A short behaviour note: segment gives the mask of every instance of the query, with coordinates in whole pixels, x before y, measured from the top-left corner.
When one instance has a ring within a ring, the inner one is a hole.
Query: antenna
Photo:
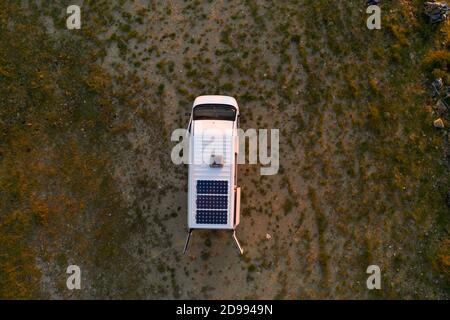
[[[187,250],[189,244],[190,238],[192,231],[192,229],[189,229],[188,232],[187,238],[185,244],[183,252],[183,254],[185,254]]]
[[[241,255],[243,254],[243,250],[236,236],[236,234],[235,230],[233,230],[233,234],[232,236],[234,240]]]

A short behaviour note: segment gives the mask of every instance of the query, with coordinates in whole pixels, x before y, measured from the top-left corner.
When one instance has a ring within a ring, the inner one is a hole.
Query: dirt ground
[[[290,1],[248,0],[224,1],[117,1],[62,1],[52,4],[42,1],[6,2],[0,5],[0,125],[0,191],[0,298],[174,299],[449,299],[449,210],[444,200],[449,189],[449,163],[443,152],[449,132],[433,128],[433,103],[423,86],[427,76],[421,64],[430,51],[449,49],[448,22],[433,31],[421,14],[421,1],[382,1],[382,30],[367,30],[365,1],[294,0]],[[274,176],[260,176],[259,165],[240,165],[238,179],[243,192],[241,222],[236,232],[246,253],[239,257],[230,233],[219,231],[195,231],[187,255],[182,254],[186,233],[187,167],[174,165],[170,160],[172,130],[188,126],[186,115],[195,97],[204,94],[234,95],[240,105],[242,129],[280,129],[280,171]],[[71,4],[80,4],[82,13],[82,30],[66,30],[66,7]],[[69,291],[66,287],[66,267],[73,263],[82,269],[82,290]],[[382,273],[382,290],[368,290],[366,284],[368,265],[379,265]]]

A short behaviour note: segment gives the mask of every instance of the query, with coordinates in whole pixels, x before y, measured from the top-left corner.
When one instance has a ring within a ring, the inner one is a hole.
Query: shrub
[[[286,199],[286,200],[283,206],[283,210],[285,215],[286,215],[292,211],[294,203],[293,205],[293,203],[290,199]]]
[[[446,83],[450,82],[450,52],[445,50],[437,50],[439,51],[434,51],[427,54],[424,59],[423,63],[423,67],[430,77],[436,78],[441,76]]]
[[[440,244],[435,255],[434,254],[433,265],[434,269],[445,276],[447,280],[450,280],[450,238],[445,238]]]

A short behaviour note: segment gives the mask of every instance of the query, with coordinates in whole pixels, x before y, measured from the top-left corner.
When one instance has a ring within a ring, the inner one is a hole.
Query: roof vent
[[[210,167],[213,168],[219,168],[223,167],[224,163],[223,162],[223,157],[224,156],[220,155],[211,154],[210,163]]]

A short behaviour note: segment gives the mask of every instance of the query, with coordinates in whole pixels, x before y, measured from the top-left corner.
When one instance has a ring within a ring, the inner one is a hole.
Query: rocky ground
[[[449,211],[445,201],[449,187],[449,160],[444,151],[448,139],[449,115],[438,113],[424,83],[439,76],[450,84],[449,22],[431,27],[422,13],[422,1],[382,1],[382,30],[367,30],[365,1],[294,0],[290,1],[120,1],[62,1],[52,4],[42,1],[6,1],[0,4],[0,274],[0,298],[38,298],[245,299],[369,299],[449,299],[450,260]],[[239,257],[228,232],[195,232],[187,256],[182,253],[186,233],[187,167],[174,165],[170,160],[172,130],[188,126],[185,112],[190,111],[194,97],[203,94],[234,95],[240,104],[243,128],[280,128],[280,172],[273,176],[261,176],[257,165],[241,165],[238,172],[243,194],[241,222],[237,232],[246,253]],[[69,291],[66,287],[66,267],[73,263],[82,269],[82,290]],[[66,30],[66,7],[78,3],[82,11],[82,30]],[[366,267],[379,264],[382,274],[382,290],[369,291],[366,287]],[[444,129],[435,128],[432,121],[443,118]]]

